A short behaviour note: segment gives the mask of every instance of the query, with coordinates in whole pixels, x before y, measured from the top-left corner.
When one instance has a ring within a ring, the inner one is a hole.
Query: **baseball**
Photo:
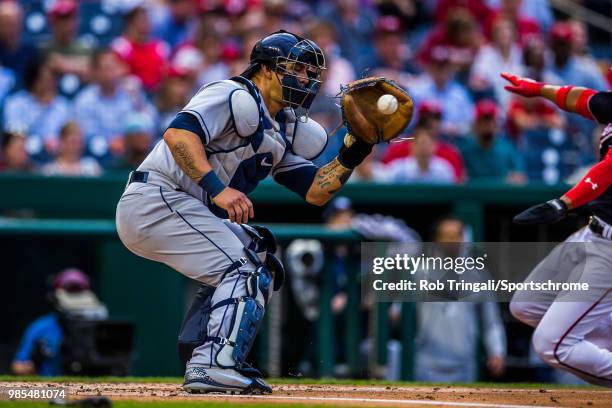
[[[377,107],[380,112],[387,115],[393,114],[398,108],[398,102],[395,96],[388,94],[384,94],[378,99],[377,103]]]

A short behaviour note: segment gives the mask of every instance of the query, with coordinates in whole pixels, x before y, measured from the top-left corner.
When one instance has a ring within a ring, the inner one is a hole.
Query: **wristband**
[[[597,93],[596,91],[589,89],[585,89],[580,95],[577,100],[575,108],[576,112],[584,117],[591,119],[595,119],[594,118],[589,108],[588,104],[591,97]]]
[[[359,165],[371,152],[373,148],[372,144],[365,142],[360,139],[356,139],[349,147],[343,144],[339,152],[338,156],[338,160],[340,164],[349,169],[352,169]]]
[[[574,87],[570,85],[565,85],[567,86],[562,86],[557,92],[555,96],[555,100],[558,106],[563,110],[567,111],[567,96],[569,93]]]
[[[211,198],[213,198],[223,191],[226,187],[219,178],[214,171],[210,170],[207,174],[205,174],[202,178],[198,184],[201,188],[207,192]]]
[[[564,215],[567,213],[568,209],[567,204],[563,201],[559,199],[554,199],[547,201],[547,205],[548,204],[553,207],[556,212]]]

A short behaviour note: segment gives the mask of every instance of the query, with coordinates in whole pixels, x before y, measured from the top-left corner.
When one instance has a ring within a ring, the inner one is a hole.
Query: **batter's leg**
[[[609,256],[612,251],[612,242],[597,235],[588,229],[583,229],[581,238],[583,242],[573,244],[566,249],[570,258],[581,258],[581,262],[577,263],[569,281],[588,284],[589,290],[585,292],[574,291],[561,293],[547,312],[534,332],[533,343],[535,351],[549,364],[572,372],[591,383],[612,387],[612,352],[602,343],[601,335],[605,330],[605,326],[609,324],[612,311],[612,279],[609,274],[612,269],[612,260]]]
[[[584,241],[586,232],[583,228],[570,236],[566,241],[556,246],[534,269],[524,281],[543,282],[550,280],[557,282],[562,282],[567,281],[569,276],[579,263],[584,260],[584,256],[572,256],[570,249],[576,249],[576,242],[580,242]],[[522,322],[530,326],[535,328],[539,323],[560,292],[553,290],[543,290],[541,291],[516,291],[509,306],[510,311],[513,316]]]
[[[601,347],[588,339],[589,335],[599,326],[601,321],[607,321],[612,311],[612,291],[607,291],[598,299],[592,302],[554,302],[546,313],[534,332],[533,339],[534,349],[546,363],[559,368],[570,371],[581,377],[590,383],[612,387],[612,351]]]

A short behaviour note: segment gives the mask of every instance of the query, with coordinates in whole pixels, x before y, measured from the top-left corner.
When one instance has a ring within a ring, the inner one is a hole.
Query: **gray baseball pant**
[[[164,263],[184,275],[201,283],[216,287],[212,300],[213,305],[221,301],[246,295],[245,278],[241,274],[255,271],[255,265],[245,257],[244,245],[232,231],[199,200],[181,191],[176,191],[171,184],[163,187],[148,183],[132,183],[127,187],[118,204],[116,214],[116,225],[119,236],[124,245],[132,252],[144,258]],[[212,310],[207,329],[208,335],[218,337],[228,337],[235,304],[231,304]],[[217,365],[215,358],[220,345],[207,340],[202,346],[195,349],[187,366],[213,367]],[[241,266],[228,272],[239,261]]]
[[[589,293],[580,296],[573,292],[543,291],[536,292],[516,291],[510,306],[511,313],[518,319],[535,328],[532,341],[534,348],[541,358],[550,365],[569,371],[591,383],[611,387],[612,383],[612,261],[610,255],[612,248],[612,241],[595,234],[588,227],[584,227],[569,237],[566,241],[555,248],[532,272],[526,280],[546,283],[549,279],[556,282],[583,282],[589,285]]]

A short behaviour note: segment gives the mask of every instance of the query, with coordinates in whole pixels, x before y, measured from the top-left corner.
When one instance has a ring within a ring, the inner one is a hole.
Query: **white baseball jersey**
[[[242,79],[243,83],[233,80],[226,80],[210,83],[201,88],[198,92],[178,115],[169,127],[186,129],[199,135],[204,145],[208,160],[216,174],[224,184],[245,193],[253,191],[258,183],[270,174],[274,175],[275,180],[302,195],[305,194],[316,168],[311,162],[295,154],[291,149],[292,132],[296,127],[296,115],[290,107],[280,111],[275,120],[271,117],[257,90],[250,82]],[[149,171],[165,176],[180,189],[204,202],[217,216],[226,217],[224,211],[214,205],[204,190],[188,176],[176,163],[167,144],[162,139],[138,168],[139,171]],[[232,99],[235,92],[248,92],[256,103],[251,106],[259,112],[233,112]],[[240,135],[238,128],[245,125],[236,123],[240,116],[255,119],[252,125],[253,133],[245,137]]]

